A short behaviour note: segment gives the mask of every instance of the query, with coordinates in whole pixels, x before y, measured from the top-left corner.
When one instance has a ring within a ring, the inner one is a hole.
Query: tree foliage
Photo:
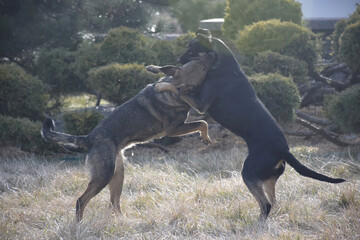
[[[147,23],[151,15],[151,9],[148,4],[145,4],[146,1],[138,0],[111,0],[101,1],[93,0],[85,1],[84,8],[85,14],[83,14],[83,20],[85,27],[88,31],[99,32],[103,33],[108,31],[113,28],[117,28],[121,26],[126,26],[132,28],[137,28],[142,26]]]
[[[182,26],[186,31],[195,31],[199,26],[200,20],[211,18],[220,18],[224,17],[224,12],[225,8],[226,0],[183,0],[181,1],[175,1],[170,5],[172,10]]]
[[[82,0],[41,1],[35,0],[2,0],[0,10],[0,57],[5,57],[20,64],[28,69],[33,70],[34,66],[34,52],[37,48],[45,46],[54,47],[58,47],[75,48],[79,41],[79,35],[80,13],[82,6]]]
[[[76,91],[80,91],[84,85],[75,75],[74,63],[75,61],[75,53],[63,48],[55,48],[54,49],[50,49],[41,52],[38,60],[37,69],[38,76],[43,80],[43,82],[49,86],[51,95],[54,96],[58,96],[63,93],[73,92]]]
[[[141,32],[137,30],[124,27],[119,27],[121,28],[112,29],[108,34],[103,42],[100,47],[101,53],[103,57],[107,63],[115,62],[122,63],[130,63],[134,62],[143,63],[150,63],[150,58],[149,51],[150,47],[149,42],[146,38]]]
[[[289,21],[299,25],[301,24],[302,15],[301,8],[301,4],[294,0],[228,0],[227,5],[225,11],[225,21],[223,26],[225,35],[226,35],[232,39],[236,38],[238,31],[242,30],[246,25],[250,25],[254,23],[262,20],[279,19],[282,21]]]

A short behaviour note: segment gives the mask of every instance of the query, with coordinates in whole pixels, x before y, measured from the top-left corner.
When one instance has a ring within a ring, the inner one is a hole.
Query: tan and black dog
[[[209,30],[205,29],[199,29],[195,38],[188,43],[187,51],[179,58],[179,62],[183,64],[202,54],[212,52],[216,53],[216,61],[207,73],[204,81],[199,91],[181,96],[182,99],[200,112],[208,112],[213,119],[231,131],[245,140],[248,146],[249,154],[243,165],[242,175],[244,182],[259,204],[262,218],[267,217],[275,200],[275,186],[276,182],[285,169],[285,163],[289,163],[297,172],[304,176],[331,183],[340,183],[346,180],[339,178],[332,178],[316,172],[306,167],[291,154],[285,137],[280,127],[261,101],[257,96],[247,77],[240,68],[239,64],[230,50],[221,40],[212,37]]]
[[[193,91],[200,86],[203,80],[203,79],[189,78],[180,75],[188,75],[189,73],[187,72],[177,71],[176,72],[177,68],[173,66],[161,66],[163,67],[152,65],[150,65],[146,67],[148,71],[150,71],[157,74],[158,73],[163,72],[174,77],[170,79],[166,79],[160,80],[156,83],[155,88],[158,92],[169,91],[182,95]],[[200,70],[201,71],[207,71],[206,67],[205,69]],[[199,71],[199,70],[197,69],[193,71]]]
[[[122,190],[124,175],[123,156],[122,152],[128,147],[134,144],[165,136],[177,136],[191,133],[199,131],[204,142],[211,142],[207,131],[208,124],[204,121],[197,121],[185,123],[190,106],[179,99],[177,95],[171,92],[159,92],[155,90],[155,84],[150,84],[142,90],[134,97],[117,108],[109,115],[105,118],[86,136],[75,136],[54,131],[54,122],[49,118],[44,121],[41,132],[44,139],[55,142],[66,147],[77,147],[82,148],[88,151],[87,162],[90,168],[91,177],[87,188],[83,194],[78,198],[76,205],[76,220],[81,221],[84,209],[90,200],[95,196],[105,187],[109,184],[110,194],[110,201],[115,210],[120,211],[120,197]],[[200,84],[204,78],[207,71],[215,60],[217,54],[209,53],[180,67],[181,68],[170,66],[158,69],[168,75],[159,81],[162,82],[173,82],[175,77],[177,82],[186,81],[190,79]]]

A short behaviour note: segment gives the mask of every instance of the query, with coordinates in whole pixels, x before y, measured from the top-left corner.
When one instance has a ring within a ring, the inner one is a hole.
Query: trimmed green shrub
[[[88,82],[91,89],[96,92],[100,92],[104,98],[108,100],[117,104],[121,104],[128,100],[136,94],[143,88],[148,84],[156,81],[160,77],[155,74],[148,72],[143,65],[135,64],[121,64],[115,63],[106,66],[94,69],[89,72],[89,77]]]
[[[347,23],[346,19],[341,19],[335,24],[335,28],[332,34],[332,43],[331,41],[333,53],[334,54],[337,56],[339,52],[339,40],[347,25]]]
[[[345,30],[347,26],[355,23],[360,21],[360,5],[358,5],[355,11],[350,15],[348,19],[342,19],[337,22],[335,26],[335,29],[332,35],[332,48],[334,51],[335,56],[338,57],[340,45],[340,41],[339,41],[342,34]]]
[[[151,47],[152,53],[151,55],[154,57],[151,64],[158,65],[166,65],[175,64],[177,59],[173,53],[174,49],[173,43],[169,41],[165,40],[155,40]]]
[[[279,73],[284,76],[292,76],[295,83],[303,83],[307,81],[308,69],[307,64],[303,61],[297,59],[293,57],[280,54],[275,52],[269,51],[264,51],[266,52],[261,52],[257,54],[254,58],[253,67],[254,71],[258,73]]]
[[[56,149],[55,145],[45,142],[42,138],[40,133],[41,127],[41,122],[34,122],[26,118],[12,118],[14,117],[0,115],[0,146],[14,146],[18,147],[22,150],[31,152],[42,153]]]
[[[309,72],[311,75],[315,70],[315,65],[318,57],[319,49],[319,42],[315,34],[306,28],[290,22],[282,22],[279,20],[269,20],[267,21],[261,21],[245,27],[244,31],[240,31],[237,39],[236,44],[241,53],[246,55],[253,56],[258,53],[268,50],[281,53],[281,54],[291,56],[301,60],[308,64]]]
[[[50,92],[52,96],[58,96],[63,93],[69,93],[82,91],[84,86],[84,82],[76,76],[74,67],[75,59],[75,53],[67,50],[63,48],[57,48],[53,49],[46,49],[42,51],[37,62],[37,72],[40,78],[45,83],[50,87]]]
[[[68,112],[63,115],[63,119],[65,124],[65,129],[67,133],[75,135],[86,135],[91,132],[91,131],[104,117],[102,114],[94,110],[92,111],[72,112]]]
[[[101,53],[106,62],[109,63],[115,62],[122,63],[135,63],[133,62],[150,64],[152,58],[150,52],[150,40],[144,36],[141,32],[137,30],[124,27],[119,27],[110,31],[104,40],[100,47]]]
[[[49,97],[45,87],[39,79],[28,74],[24,70],[18,66],[13,64],[0,64],[0,114],[15,117],[26,117],[34,120],[41,119],[44,113]]]
[[[351,132],[360,133],[360,84],[350,87],[338,94],[334,94],[326,96],[324,102],[324,107],[326,115],[335,123],[339,125],[344,132]]]
[[[344,62],[348,65],[352,72],[356,74],[360,72],[360,21],[356,22],[356,23],[348,25],[345,29],[339,40],[340,46],[339,50],[341,58]]]
[[[301,5],[299,2],[292,0],[227,0],[227,6],[225,9],[225,15],[224,22],[223,26],[225,35],[226,35],[232,39],[235,39],[239,30],[243,30],[245,26],[262,20],[279,19],[282,21],[288,21],[300,25],[302,18]]]
[[[258,74],[250,76],[249,79],[255,90],[258,96],[274,117],[276,119],[281,122],[289,122],[293,120],[295,115],[295,112],[298,108],[300,104],[300,97],[296,86],[293,81],[291,77],[285,77],[279,74],[271,73],[266,75],[262,74]]]

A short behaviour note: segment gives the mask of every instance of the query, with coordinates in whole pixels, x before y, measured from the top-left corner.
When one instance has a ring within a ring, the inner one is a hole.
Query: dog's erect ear
[[[196,36],[196,37],[199,41],[202,46],[206,47],[206,48],[211,50],[212,48],[212,39],[208,36],[201,33],[198,33]]]
[[[211,32],[209,29],[199,28],[196,30],[196,35],[198,34],[202,34],[209,37],[210,38],[212,37]]]
[[[176,66],[169,65],[167,66],[161,67],[159,70],[164,73],[168,76],[176,77],[178,73],[180,68]]]

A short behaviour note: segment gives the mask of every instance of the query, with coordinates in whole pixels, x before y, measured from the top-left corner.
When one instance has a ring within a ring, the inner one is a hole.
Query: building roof
[[[360,0],[295,0],[302,4],[302,8],[303,18],[346,18],[356,10],[356,3],[360,4]]]
[[[307,23],[307,27],[314,31],[332,31],[336,28],[335,27],[336,22],[340,20],[342,18],[304,18],[303,20]]]

